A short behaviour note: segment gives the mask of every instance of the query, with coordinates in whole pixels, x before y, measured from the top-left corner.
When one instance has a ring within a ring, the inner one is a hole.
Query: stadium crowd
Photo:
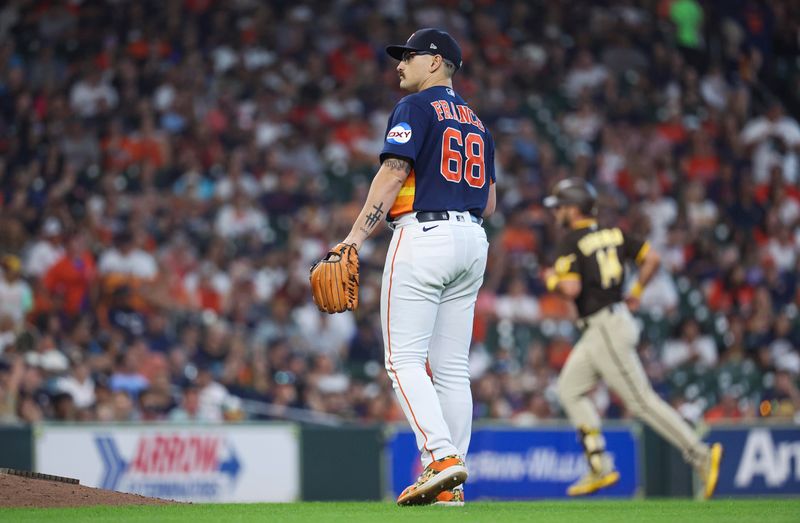
[[[389,232],[379,233],[362,248],[361,306],[357,312],[330,316],[317,312],[308,289],[309,265],[349,231],[376,167],[389,110],[400,96],[394,62],[383,53],[385,44],[403,42],[418,26],[448,29],[462,45],[466,62],[454,85],[493,132],[497,145],[498,211],[487,224],[492,242],[485,284],[478,299],[471,358],[475,418],[527,424],[562,415],[553,386],[576,334],[566,302],[546,292],[538,271],[551,261],[556,230],[540,200],[563,176],[584,176],[601,190],[601,217],[647,237],[663,256],[664,268],[643,295],[641,354],[653,386],[693,422],[769,417],[800,422],[800,166],[800,61],[800,5],[787,1],[722,0],[352,1],[160,0],[10,0],[0,10],[0,422],[173,420],[185,422],[277,418],[389,422],[403,419],[384,371],[378,300]],[[626,416],[611,392],[600,387],[594,395],[608,417]]]

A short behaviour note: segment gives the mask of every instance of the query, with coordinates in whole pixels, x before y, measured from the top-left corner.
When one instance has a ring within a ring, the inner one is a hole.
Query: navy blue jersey
[[[396,106],[389,120],[381,161],[390,156],[405,158],[411,162],[412,169],[389,213],[390,218],[413,211],[468,211],[480,216],[487,204],[490,184],[495,182],[493,138],[483,124],[462,98],[450,87],[436,86],[405,97]]]

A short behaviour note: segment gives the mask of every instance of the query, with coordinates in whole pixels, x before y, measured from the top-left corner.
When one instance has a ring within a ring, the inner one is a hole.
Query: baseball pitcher
[[[463,505],[463,483],[468,476],[464,461],[471,435],[472,407],[468,359],[475,303],[486,265],[488,242],[482,225],[483,217],[493,212],[496,202],[493,139],[481,120],[453,88],[452,77],[462,65],[461,48],[447,32],[429,28],[416,31],[405,44],[386,47],[387,54],[396,59],[400,88],[412,93],[399,101],[389,118],[380,167],[371,184],[367,200],[349,235],[312,269],[312,286],[317,306],[330,313],[357,307],[357,251],[379,222],[388,217],[393,234],[384,269],[381,296],[381,313],[385,352],[385,364],[399,402],[415,434],[424,469],[417,481],[404,490],[397,500],[399,505],[440,504]],[[426,360],[430,363],[431,377],[426,373]]]
[[[619,476],[605,451],[605,442],[600,430],[601,422],[595,407],[587,395],[601,377],[615,391],[631,412],[682,451],[683,456],[697,471],[704,484],[704,498],[711,497],[716,486],[723,447],[718,443],[710,447],[703,443],[685,421],[653,391],[636,352],[639,330],[630,312],[637,309],[642,290],[654,274],[660,263],[658,254],[645,242],[634,239],[616,227],[600,228],[594,217],[596,213],[596,192],[590,184],[578,177],[560,181],[544,202],[545,206],[554,210],[557,225],[570,229],[559,243],[554,267],[545,272],[547,287],[575,301],[579,315],[578,325],[582,333],[563,368],[558,383],[558,394],[570,420],[577,428],[589,465],[589,472],[567,489],[570,496],[586,495],[617,483]],[[625,279],[625,263],[629,259],[639,266],[638,279],[623,301],[623,283]]]

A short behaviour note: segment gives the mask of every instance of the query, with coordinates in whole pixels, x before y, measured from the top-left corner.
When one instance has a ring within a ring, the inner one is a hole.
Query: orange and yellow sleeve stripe
[[[415,171],[412,169],[400,190],[396,199],[389,212],[389,217],[393,218],[412,211],[415,198]]]

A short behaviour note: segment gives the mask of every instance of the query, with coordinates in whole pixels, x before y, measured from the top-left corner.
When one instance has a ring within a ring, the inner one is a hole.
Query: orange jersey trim
[[[415,196],[415,172],[413,168],[409,174],[399,192],[392,206],[389,211],[389,217],[393,218],[413,211]]]

